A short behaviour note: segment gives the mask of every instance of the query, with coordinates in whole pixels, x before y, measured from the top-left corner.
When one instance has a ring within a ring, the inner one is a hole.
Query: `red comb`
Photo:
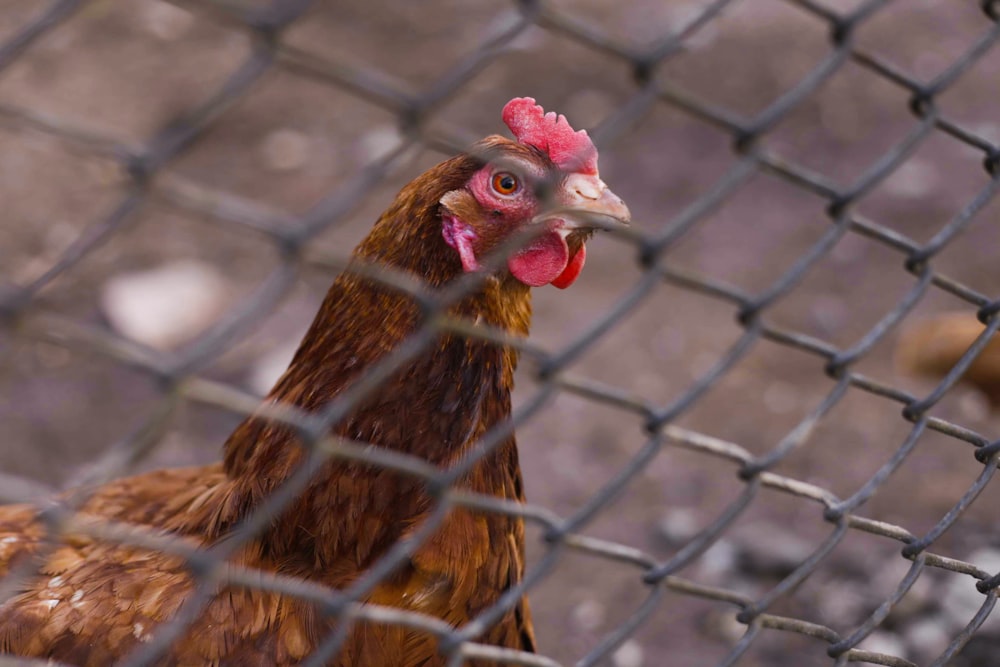
[[[502,118],[519,142],[530,145],[546,153],[553,162],[563,170],[597,175],[597,150],[585,130],[574,131],[564,116],[551,112],[546,114],[541,106],[536,104],[534,98],[525,97],[511,99],[503,109]]]

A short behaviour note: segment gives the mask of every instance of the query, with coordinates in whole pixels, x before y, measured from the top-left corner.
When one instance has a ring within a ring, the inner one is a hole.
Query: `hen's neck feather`
[[[331,429],[337,435],[415,455],[444,468],[456,463],[485,432],[509,418],[517,352],[509,347],[446,333],[402,367]],[[290,366],[269,395],[269,401],[289,403],[309,411],[321,410],[365,374],[366,370],[419,330],[423,323],[418,308],[409,296],[348,272],[336,278]],[[436,289],[463,275],[458,255],[443,241],[438,201],[445,192],[461,187],[480,164],[472,158],[459,156],[436,167],[405,187],[354,253],[360,258],[414,274]],[[418,480],[368,466],[335,460],[327,463],[293,515],[315,525],[301,525],[282,540],[294,542],[308,534],[312,549],[322,549],[333,560],[357,527],[332,518],[340,509],[346,514],[371,511],[382,517],[383,527],[370,533],[378,543],[398,539],[399,526],[426,510],[430,502]],[[220,529],[248,511],[290,474],[303,459],[303,450],[291,428],[252,417],[239,426],[226,443],[225,470],[236,486],[229,509],[232,516],[219,518]],[[449,309],[449,314],[526,336],[530,319],[529,289],[513,279],[493,278]],[[473,490],[515,499],[521,496],[520,477],[513,437],[508,438],[474,468],[462,483]],[[379,544],[355,545],[358,562],[379,550]]]

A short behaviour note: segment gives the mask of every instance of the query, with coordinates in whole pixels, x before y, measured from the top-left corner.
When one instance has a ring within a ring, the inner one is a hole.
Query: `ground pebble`
[[[937,614],[917,620],[906,627],[903,638],[910,653],[917,658],[928,660],[941,654],[945,649],[951,640],[951,636],[946,619]]]
[[[916,579],[901,599],[893,606],[891,614],[896,623],[927,614],[928,608],[936,604],[935,595],[935,580],[930,576],[922,575]],[[877,568],[872,579],[864,588],[869,597],[881,601],[892,595],[899,584],[907,575],[913,564],[901,558],[889,560]]]
[[[153,36],[163,41],[171,41],[182,38],[194,23],[194,17],[190,11],[167,2],[154,0],[153,2],[142,3],[138,5],[144,9],[142,19],[144,28]]]
[[[571,613],[571,618],[572,622],[577,629],[584,632],[594,632],[604,623],[606,616],[606,608],[601,602],[591,599],[585,599],[574,607]]]
[[[719,539],[703,553],[698,561],[699,574],[709,582],[717,582],[727,578],[736,570],[739,553],[733,543],[725,539]]]
[[[359,138],[356,148],[357,160],[363,164],[367,164],[386,157],[398,148],[403,141],[403,137],[395,126],[387,125],[376,127]]]
[[[105,282],[100,295],[100,307],[113,328],[125,336],[140,343],[159,349],[170,349],[197,336],[224,312],[227,299],[226,285],[222,277],[210,265],[190,260],[180,260],[148,270],[120,274]]]
[[[985,601],[985,595],[979,592],[975,585],[976,581],[972,577],[955,575],[947,579],[941,601],[942,609],[953,630],[962,628],[975,616]],[[991,574],[1000,572],[1000,550],[985,548],[974,551],[962,559]],[[997,634],[1000,630],[1000,615],[991,613],[980,628],[978,632]]]
[[[861,649],[905,659],[907,654],[906,647],[902,639],[894,634],[886,632],[874,632],[862,641],[859,646]]]
[[[917,159],[911,159],[899,167],[893,175],[886,183],[884,187],[887,192],[897,197],[904,198],[916,198],[925,197],[927,193],[933,190],[938,181],[938,175],[936,167],[929,161]]]
[[[816,598],[816,609],[820,619],[829,624],[843,623],[847,619],[854,621],[864,618],[865,614],[870,611],[872,605],[866,590],[855,582],[834,580],[825,582]]]
[[[685,544],[698,534],[700,527],[696,513],[688,508],[676,508],[668,511],[656,525],[656,535],[660,538],[670,547],[679,547]]]
[[[969,421],[980,422],[986,421],[991,416],[991,407],[989,399],[984,393],[973,387],[956,387],[952,390],[958,397],[957,406],[963,418]]]
[[[612,655],[612,662],[615,667],[641,667],[644,663],[644,653],[640,644],[635,639],[631,639],[624,642]]]
[[[266,167],[273,171],[293,171],[301,168],[307,163],[309,156],[309,139],[303,132],[288,128],[282,128],[271,132],[264,137],[260,145],[260,152]]]

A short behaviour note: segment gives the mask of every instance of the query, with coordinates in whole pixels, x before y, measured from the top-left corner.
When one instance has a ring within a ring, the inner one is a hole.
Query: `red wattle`
[[[579,275],[585,263],[586,257],[586,246],[582,243],[579,248],[560,275],[555,278],[550,284],[560,289],[565,289],[574,283]]]
[[[526,285],[534,287],[548,284],[562,277],[567,270],[570,262],[568,245],[562,235],[553,229],[538,237],[529,245],[508,258],[508,267],[512,275]],[[576,277],[573,275],[569,282]]]

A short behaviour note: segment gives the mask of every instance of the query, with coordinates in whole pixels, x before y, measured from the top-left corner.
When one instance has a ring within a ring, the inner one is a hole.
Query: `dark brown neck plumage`
[[[444,333],[400,369],[331,429],[339,436],[413,454],[444,468],[456,463],[484,433],[509,417],[517,353],[508,347]],[[335,280],[290,366],[269,395],[269,401],[289,403],[309,411],[320,410],[346,391],[375,364],[425,324],[411,296],[352,274],[349,270]],[[342,558],[337,548],[357,539],[357,527],[335,519],[340,506],[345,513],[370,510],[379,517],[370,543],[355,549],[359,567],[382,544],[398,538],[398,528],[429,507],[420,481],[365,465],[334,460],[327,463],[301,501],[312,511],[290,512],[289,516],[310,517],[317,525],[284,527],[284,537],[270,543],[299,549],[304,538],[320,560]],[[407,186],[355,251],[356,257],[412,273],[436,289],[463,275],[457,254],[443,241],[438,201],[445,192],[459,188],[479,165],[472,158],[460,156],[442,164]],[[243,515],[290,475],[303,458],[304,450],[289,427],[251,417],[237,428],[225,445],[225,468],[236,489],[232,505]],[[526,335],[530,319],[529,289],[513,279],[488,278],[478,290],[450,307],[449,314],[503,329],[515,335]],[[476,467],[463,484],[477,491],[509,496],[512,488],[520,495],[520,479],[512,436]]]

